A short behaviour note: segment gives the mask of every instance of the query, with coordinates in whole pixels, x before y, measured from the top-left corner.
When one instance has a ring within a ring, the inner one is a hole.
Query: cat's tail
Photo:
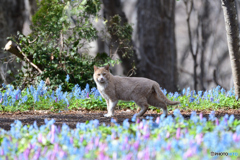
[[[155,91],[161,100],[162,100],[168,105],[176,105],[181,103],[178,101],[172,101],[167,98],[163,93],[161,90],[159,85],[155,85],[153,86]]]

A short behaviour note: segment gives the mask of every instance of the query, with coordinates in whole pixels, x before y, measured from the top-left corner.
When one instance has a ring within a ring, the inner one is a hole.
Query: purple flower
[[[41,154],[41,148],[38,148],[36,152],[33,157],[33,160],[38,160]]]
[[[181,128],[178,128],[176,132],[176,139],[179,139],[181,135]]]
[[[50,141],[52,142],[50,143],[54,143],[55,137],[55,126],[53,124],[51,127],[51,132],[50,133],[51,137]]]
[[[188,128],[185,128],[185,132],[187,135],[188,131]]]
[[[134,149],[137,150],[139,149],[140,143],[138,139],[133,145]]]
[[[100,138],[98,137],[96,137],[94,143],[94,144],[97,148],[99,145]]]
[[[147,140],[147,138],[148,140],[150,136],[150,132],[148,132],[144,134],[143,137],[143,138]]]
[[[199,116],[200,118],[200,122],[202,120],[203,116],[202,111]]]
[[[167,131],[166,138],[169,138],[170,137],[170,133],[168,132]]]
[[[137,124],[139,124],[141,122],[139,118],[137,118]]]
[[[158,125],[160,121],[160,117],[157,117],[155,121]]]
[[[30,152],[29,146],[28,148],[26,148],[23,154],[24,154],[24,158],[27,160],[28,160]]]
[[[150,156],[149,149],[147,147],[145,150],[144,159],[146,160],[150,160]]]
[[[213,102],[214,100],[213,96],[212,98],[211,96],[210,101]]]
[[[192,157],[195,153],[196,155],[196,149],[197,151],[196,147],[192,147],[190,148],[184,153],[183,157],[186,159]]]
[[[197,134],[195,139],[196,139],[198,145],[200,145],[202,143],[203,139],[203,133],[199,133],[201,134]]]
[[[38,142],[41,143],[42,143],[42,134],[40,132],[38,135]]]
[[[103,152],[101,150],[98,154],[98,155],[97,159],[100,160],[105,160],[105,156]]]
[[[169,150],[167,151],[171,150],[171,144],[169,142],[166,147],[166,150]]]
[[[125,157],[124,159],[129,160],[131,160],[133,158],[133,154],[132,153],[128,153]]]
[[[234,132],[233,137],[234,142],[239,142],[240,140],[240,134],[239,136],[236,132],[235,134]]]
[[[4,149],[1,149],[0,151],[0,155],[3,156],[4,154]]]
[[[228,114],[225,114],[224,119],[225,124],[227,125],[228,123],[227,124],[228,120],[228,116],[229,118]]]
[[[215,125],[219,126],[217,125],[219,125],[219,121],[217,117],[216,119],[215,121]]]
[[[56,142],[54,145],[54,152],[56,152],[56,154],[59,150],[59,146]]]

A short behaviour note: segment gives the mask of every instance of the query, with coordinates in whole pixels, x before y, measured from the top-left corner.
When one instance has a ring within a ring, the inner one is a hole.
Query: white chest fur
[[[109,100],[109,96],[105,93],[105,89],[107,85],[105,84],[106,85],[97,84],[97,87],[99,91],[103,97],[104,99]]]

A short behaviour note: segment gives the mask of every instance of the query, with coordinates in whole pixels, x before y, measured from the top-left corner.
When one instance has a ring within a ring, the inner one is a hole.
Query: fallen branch
[[[38,71],[41,75],[43,72],[40,68],[33,63],[31,61],[22,51],[20,47],[16,44],[11,41],[8,41],[8,42],[5,46],[4,50],[7,51],[11,52],[12,53],[18,57],[23,60],[26,59],[27,62],[37,70],[38,70]]]
[[[17,45],[10,40],[10,42],[9,40],[5,46],[4,50],[7,51],[8,51],[15,55],[21,59],[24,60],[24,57],[20,52],[17,47]]]

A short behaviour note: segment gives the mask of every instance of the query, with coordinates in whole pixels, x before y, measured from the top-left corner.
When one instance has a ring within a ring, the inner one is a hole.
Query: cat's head
[[[108,82],[110,75],[109,69],[109,65],[108,65],[104,67],[100,67],[94,66],[94,73],[93,77],[96,83],[104,84]]]

